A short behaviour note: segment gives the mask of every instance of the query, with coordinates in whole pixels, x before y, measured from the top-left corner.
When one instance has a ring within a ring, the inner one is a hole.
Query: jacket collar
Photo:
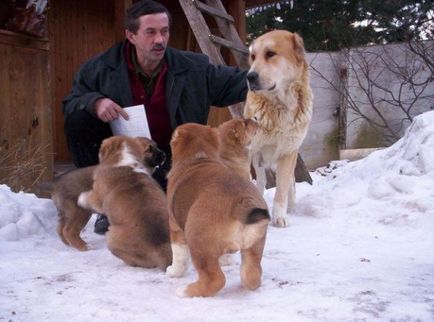
[[[192,64],[191,60],[185,56],[178,54],[182,51],[168,47],[166,50],[165,57],[168,67],[169,71],[173,74],[175,75],[183,72],[190,68]]]
[[[183,72],[189,68],[193,63],[189,58],[182,54],[179,54],[183,52],[173,48],[167,47],[165,54],[166,63],[167,63],[169,72],[175,75]],[[120,65],[119,62],[125,62],[125,47],[128,40],[124,40],[123,42],[118,43],[109,50],[102,54],[101,59],[109,66],[114,69],[118,69]]]

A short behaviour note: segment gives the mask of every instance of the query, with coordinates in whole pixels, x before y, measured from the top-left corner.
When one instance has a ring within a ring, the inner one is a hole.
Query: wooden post
[[[132,0],[115,0],[114,3],[114,29],[115,41],[117,42],[122,41],[125,37],[125,26],[124,22],[125,12],[128,7],[132,5]]]

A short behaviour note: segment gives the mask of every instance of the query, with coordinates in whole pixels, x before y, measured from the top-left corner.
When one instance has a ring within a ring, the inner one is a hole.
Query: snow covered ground
[[[104,237],[93,233],[93,220],[85,229],[84,236],[93,249],[87,252],[79,252],[62,244],[55,232],[57,216],[51,200],[39,199],[32,194],[14,193],[5,185],[0,185],[0,321],[283,321],[434,321],[434,112],[428,112],[417,117],[405,136],[390,148],[375,152],[365,159],[354,162],[339,161],[312,173],[315,184],[297,184],[297,206],[289,227],[281,229],[270,226],[263,261],[263,285],[254,292],[243,289],[240,284],[238,255],[234,264],[223,268],[227,278],[226,287],[213,298],[180,299],[174,294],[177,288],[196,279],[196,272],[191,268],[185,277],[178,279],[167,278],[162,271],[128,267],[105,248]],[[266,200],[271,206],[274,190],[266,191]]]

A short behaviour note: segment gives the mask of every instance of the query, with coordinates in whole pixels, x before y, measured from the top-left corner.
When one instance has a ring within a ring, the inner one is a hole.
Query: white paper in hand
[[[123,135],[133,137],[138,137],[136,136],[145,137],[152,139],[151,136],[147,119],[144,104],[124,108],[124,112],[125,110],[129,116],[129,120],[125,120],[122,116],[119,116],[118,119],[111,121],[110,124],[113,135]]]

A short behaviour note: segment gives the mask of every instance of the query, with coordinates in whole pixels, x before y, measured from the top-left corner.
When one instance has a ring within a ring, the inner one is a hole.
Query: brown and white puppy
[[[173,264],[166,269],[169,276],[181,276],[186,272],[190,252],[192,261],[198,273],[198,280],[182,289],[177,295],[189,297],[200,296],[213,296],[225,285],[225,277],[219,265],[219,258],[224,254],[240,250],[242,255],[241,280],[245,287],[252,290],[260,287],[262,274],[261,261],[269,218],[267,204],[251,182],[226,166],[219,157],[220,141],[217,129],[190,123],[179,126],[175,131],[171,139],[172,159],[172,168],[168,175],[168,197],[170,234],[173,253]]]
[[[218,128],[221,143],[220,152],[220,157],[223,163],[239,175],[247,179],[251,179],[250,170],[250,163],[249,150],[251,142],[258,128],[258,123],[251,119],[244,119],[236,118],[222,123]]]
[[[157,267],[163,270],[170,264],[172,258],[169,235],[167,204],[166,196],[158,184],[151,176],[151,169],[143,165],[144,161],[151,159],[156,149],[155,142],[145,138],[134,138],[123,136],[115,136],[104,140],[101,146],[99,154],[99,164],[94,171],[92,190],[81,193],[78,199],[78,204],[85,208],[92,209],[97,212],[106,214],[110,223],[109,230],[106,234],[107,245],[110,251],[129,265],[148,268]]]
[[[274,225],[281,227],[287,226],[288,222],[287,212],[293,209],[295,202],[295,178],[294,173],[299,149],[306,135],[311,118],[313,97],[309,82],[308,62],[306,62],[303,41],[298,34],[280,30],[276,30],[267,33],[256,39],[251,46],[249,60],[251,66],[247,76],[249,90],[247,96],[244,117],[258,120],[259,128],[252,141],[251,148],[252,163],[255,170],[258,189],[263,193],[266,185],[265,169],[276,169],[276,191],[274,199],[272,220]]]

